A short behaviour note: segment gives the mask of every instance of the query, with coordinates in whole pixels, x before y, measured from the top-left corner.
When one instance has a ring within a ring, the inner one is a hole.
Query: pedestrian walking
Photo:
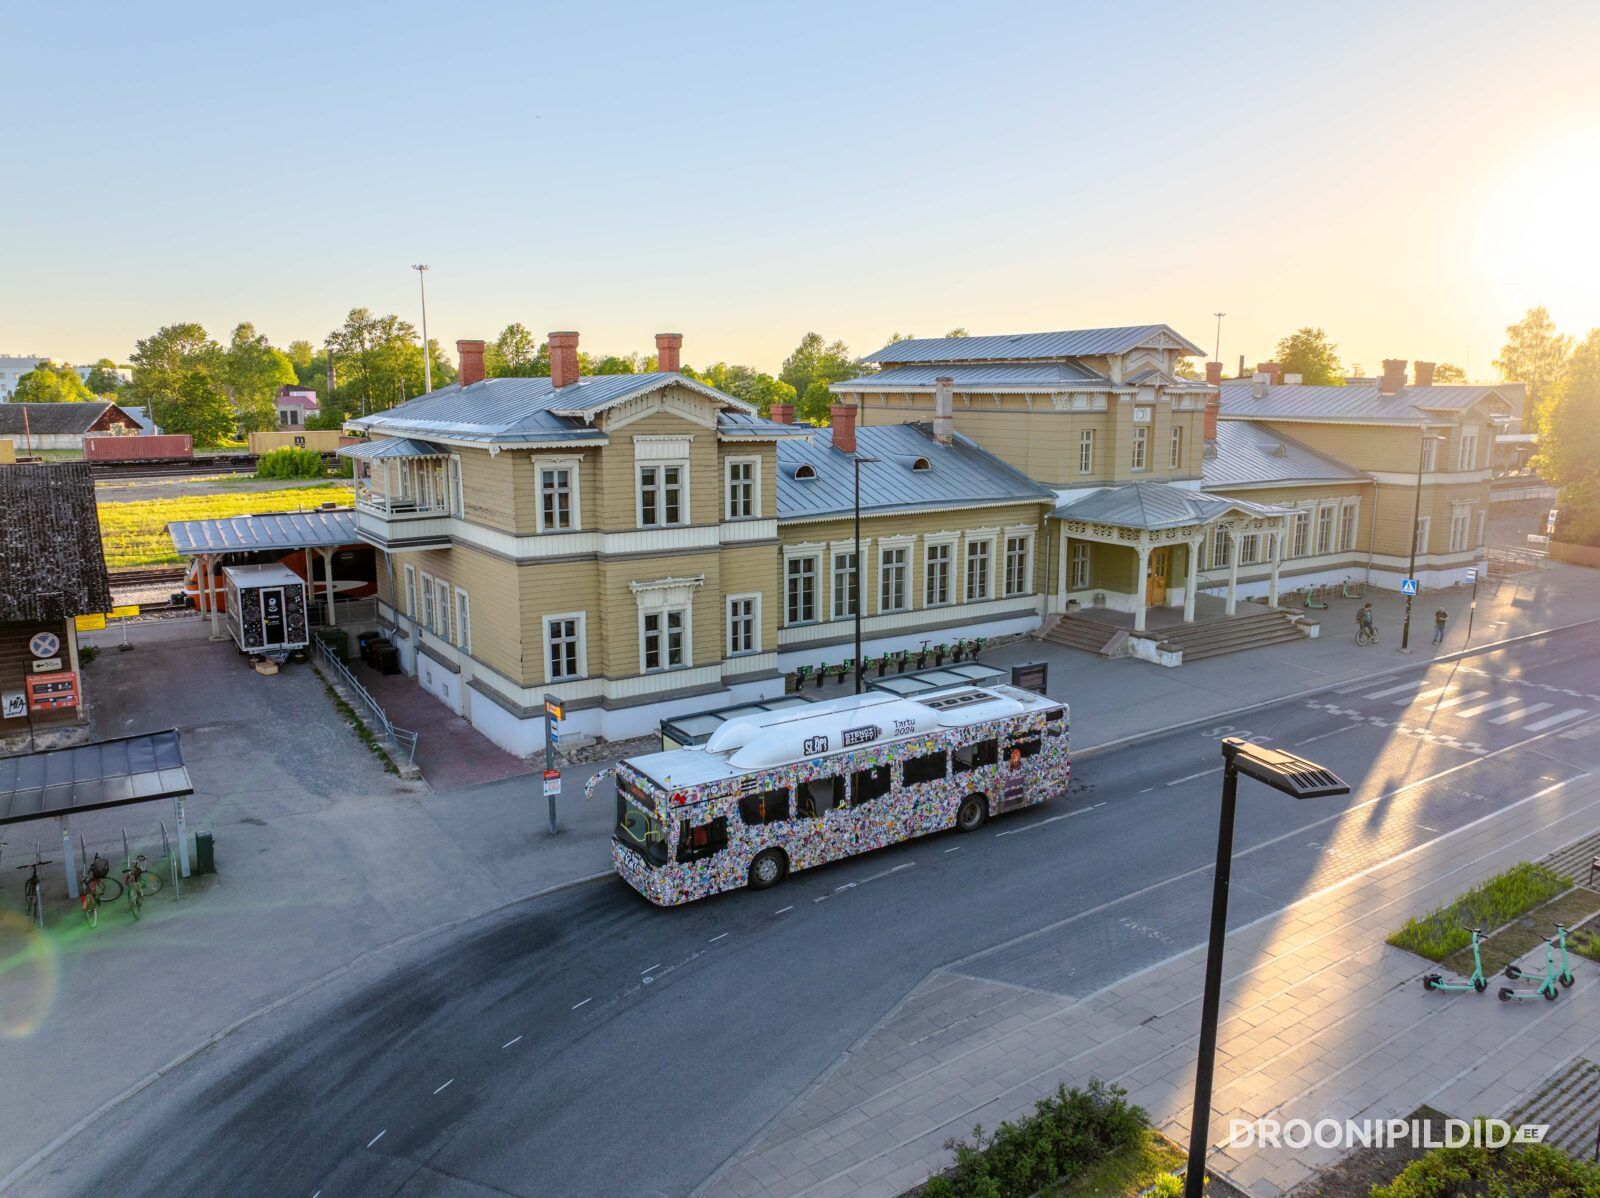
[[[1447,623],[1449,619],[1449,613],[1442,608],[1435,611],[1434,624],[1433,645],[1440,645],[1444,638]]]

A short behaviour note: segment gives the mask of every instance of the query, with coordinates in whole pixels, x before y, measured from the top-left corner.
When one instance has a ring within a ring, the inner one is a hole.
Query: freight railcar
[[[84,436],[83,441],[84,458],[89,462],[141,463],[187,462],[193,459],[193,444],[191,435],[114,435]]]

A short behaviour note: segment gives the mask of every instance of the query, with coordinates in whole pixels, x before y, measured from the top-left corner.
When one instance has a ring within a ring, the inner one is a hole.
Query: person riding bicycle
[[[1374,617],[1371,602],[1367,602],[1357,613],[1358,634],[1368,637],[1375,636]]]

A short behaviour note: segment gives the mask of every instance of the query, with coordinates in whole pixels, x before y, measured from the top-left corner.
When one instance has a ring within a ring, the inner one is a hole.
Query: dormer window
[[[914,471],[926,471],[931,470],[931,463],[926,457],[918,457],[912,463],[910,468]]]
[[[797,466],[794,472],[794,478],[797,480],[814,480],[816,477],[816,471],[810,464],[802,464]]]

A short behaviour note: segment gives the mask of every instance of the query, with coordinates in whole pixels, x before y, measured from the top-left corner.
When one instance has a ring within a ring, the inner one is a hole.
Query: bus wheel
[[[982,827],[988,818],[987,802],[984,796],[975,794],[965,797],[958,810],[956,824],[959,831],[972,832]]]
[[[748,882],[750,888],[758,890],[772,887],[782,881],[786,874],[788,865],[785,855],[779,850],[769,848],[759,853],[752,861],[749,869]]]

